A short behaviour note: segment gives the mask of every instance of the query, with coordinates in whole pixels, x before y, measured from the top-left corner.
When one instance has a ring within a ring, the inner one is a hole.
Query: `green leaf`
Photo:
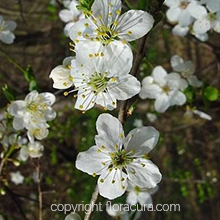
[[[210,101],[216,101],[218,99],[219,95],[219,90],[216,88],[212,86],[209,86],[205,88],[204,93],[205,98],[206,98]]]
[[[194,99],[194,93],[190,87],[186,88],[184,91],[185,96],[186,94],[187,101],[188,103],[192,103]]]
[[[10,100],[10,102],[15,100],[16,97],[15,96],[13,92],[8,86],[9,85],[5,85],[2,89],[5,96],[8,100],[9,102]]]

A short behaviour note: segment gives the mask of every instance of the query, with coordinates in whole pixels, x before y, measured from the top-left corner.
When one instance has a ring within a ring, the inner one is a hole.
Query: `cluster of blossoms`
[[[122,5],[120,0],[109,1],[95,0],[87,17],[76,22],[70,30],[69,35],[75,46],[76,57],[70,57],[65,59],[62,65],[53,69],[50,76],[54,82],[54,88],[63,89],[74,87],[74,89],[63,94],[67,95],[71,92],[78,92],[73,96],[77,98],[75,108],[85,111],[91,108],[96,104],[100,105],[109,110],[115,109],[117,104],[117,100],[126,100],[140,92],[140,83],[136,78],[129,74],[132,66],[133,56],[130,46],[127,42],[135,40],[145,35],[153,26],[154,20],[152,16],[146,12],[139,10],[131,10],[121,15],[121,11]]]
[[[48,130],[49,126],[47,122],[52,120],[56,117],[56,113],[51,106],[52,106],[55,101],[55,96],[52,94],[47,92],[39,94],[37,91],[31,91],[25,98],[25,100],[20,100],[14,101],[10,104],[8,108],[8,112],[13,118],[13,128],[17,131],[24,130],[22,129],[27,129],[27,134],[29,141],[28,145],[26,143],[19,147],[21,148],[20,152],[19,159],[23,160],[27,160],[29,156],[33,158],[42,156],[43,149],[44,149],[43,145],[39,142],[34,139],[41,140],[47,137],[49,132]],[[16,134],[16,143],[18,143],[18,139]]]
[[[8,21],[4,20],[3,16],[0,15],[0,41],[1,41],[6,44],[12,44],[14,42],[15,36],[13,32],[16,28],[17,26],[16,22],[10,20]]]
[[[171,65],[174,71],[176,71],[168,74],[164,68],[160,66],[154,68],[151,76],[148,76],[143,79],[141,92],[139,94],[140,98],[143,99],[149,98],[150,99],[155,99],[155,110],[158,112],[164,112],[171,106],[176,105],[180,106],[186,103],[186,97],[183,91],[190,85],[196,87],[200,87],[202,84],[202,82],[198,80],[196,76],[194,75],[195,69],[192,61],[188,61],[184,62],[182,58],[176,55],[171,58]]]
[[[75,108],[80,110],[85,111],[91,108],[96,104],[101,105],[104,109],[112,110],[116,108],[117,100],[126,100],[139,93],[141,89],[140,82],[133,76],[129,74],[132,67],[133,55],[131,48],[128,42],[138,39],[148,33],[153,26],[154,20],[152,16],[146,12],[139,10],[131,10],[121,15],[122,4],[120,0],[95,0],[91,8],[85,19],[81,19],[74,24],[69,32],[69,36],[74,44],[76,56],[64,58],[63,64],[53,69],[50,75],[54,82],[53,87],[57,89],[65,89],[64,95],[74,92],[77,92],[73,96],[77,98]],[[97,119],[96,126],[98,134],[95,138],[96,145],[90,148],[88,151],[79,153],[76,162],[76,168],[95,177],[99,174],[98,185],[99,194],[111,200],[116,198],[124,194],[128,188],[128,182],[140,188],[154,188],[161,181],[161,174],[158,169],[148,158],[148,154],[154,147],[158,140],[159,134],[157,130],[152,127],[142,127],[132,130],[125,138],[123,129],[119,120],[108,114],[102,114]],[[70,87],[74,87],[68,91]]]
[[[168,19],[172,23],[176,23],[176,25],[173,29],[173,34],[179,36],[186,36],[189,31],[197,38],[202,41],[206,41],[208,38],[207,32],[212,30],[220,34],[220,4],[219,0],[200,0],[202,1],[196,0],[165,0],[165,3],[169,8],[166,14]]]
[[[84,18],[84,16],[77,8],[78,2],[74,0],[72,1],[64,1],[63,3],[66,8],[60,11],[59,14],[60,19],[66,24],[64,28],[64,33],[68,38],[69,34],[69,31],[74,24],[79,20]]]

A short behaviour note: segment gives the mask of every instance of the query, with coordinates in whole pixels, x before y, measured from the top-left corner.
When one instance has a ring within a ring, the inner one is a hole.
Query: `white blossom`
[[[120,50],[114,51],[114,47],[118,45],[122,50],[122,44],[130,50],[130,46],[126,43],[135,40],[143,36],[149,32],[153,26],[154,20],[152,16],[148,13],[144,11],[138,10],[130,10],[121,15],[122,5],[121,0],[95,0],[91,8],[91,11],[86,19],[83,19],[77,22],[70,30],[69,35],[76,45],[75,47],[76,53],[82,50],[81,46],[86,42],[88,46],[88,48],[92,48],[94,44],[91,43],[98,42],[101,48],[103,44],[106,49],[105,53],[109,53],[109,57],[116,54],[117,57],[120,53]],[[122,59],[124,57],[119,57]]]
[[[52,120],[56,117],[56,113],[51,107],[55,101],[55,96],[51,93],[45,92],[40,94],[36,91],[31,91],[25,98],[25,100],[21,100],[13,101],[8,108],[8,110],[9,114],[13,116],[13,126],[15,130],[21,130],[25,128],[28,130],[30,129],[28,136],[30,137],[32,136],[41,139],[42,135],[38,134],[42,133],[42,129],[47,127],[49,126],[45,123]],[[36,128],[37,129],[41,130],[40,132],[36,132]],[[45,134],[45,129],[43,133]],[[31,137],[30,141],[32,141]]]
[[[68,4],[66,4],[66,6],[67,8],[62,10],[59,12],[59,16],[62,21],[66,23],[65,27],[64,28],[64,34],[67,36],[69,36],[69,32],[72,26],[79,20],[84,18],[84,16],[77,8],[78,2],[74,0],[73,0]]]
[[[14,42],[15,36],[13,32],[11,32],[15,30],[17,26],[16,22],[9,20],[10,21],[5,21],[3,17],[3,16],[0,15],[0,39],[3,43],[8,44],[12,44]]]
[[[195,0],[165,0],[165,2],[164,2],[169,8],[166,13],[166,15],[169,21],[173,23],[177,23],[182,27],[187,27],[192,24],[193,20],[193,18],[190,12],[190,9],[191,5],[195,3]],[[196,3],[195,5],[197,5]]]
[[[182,79],[179,74],[175,73],[173,73],[167,74],[163,67],[159,66],[156,66],[152,72],[152,76],[148,76],[143,79],[141,92],[139,94],[140,98],[143,99],[149,98],[150,99],[155,99],[155,110],[158,112],[164,112],[171,106],[176,105],[180,106],[184,104],[186,102],[186,98],[183,92],[182,92],[188,85],[185,79]]]
[[[116,108],[116,104],[117,100],[126,100],[139,93],[140,89],[140,82],[132,75],[128,74],[130,70],[132,65],[132,61],[133,57],[131,51],[126,47],[121,48],[116,45],[113,49],[112,53],[116,52],[121,49],[121,54],[117,57],[113,56],[109,56],[103,52],[99,51],[99,47],[97,43],[93,42],[94,46],[96,49],[93,54],[92,50],[94,49],[87,47],[87,43],[83,44],[80,51],[78,51],[78,56],[72,60],[71,70],[71,74],[75,88],[74,90],[66,93],[67,95],[71,92],[78,91],[77,96],[76,94],[77,100],[74,107],[83,111],[87,110],[93,107],[95,103],[102,106],[106,109],[112,110],[112,109]],[[86,49],[90,54],[84,54]],[[123,57],[125,61],[123,63],[121,58],[119,57]]]
[[[129,192],[127,198],[126,197],[126,202],[131,205],[136,205],[138,203],[142,206],[147,205],[151,205],[153,204],[151,195],[157,192],[158,188],[158,186],[157,186],[154,188],[141,188],[135,185],[129,181],[128,187],[127,190]]]
[[[73,86],[73,77],[72,79],[70,68],[71,70],[71,61],[75,58],[73,57],[68,57],[63,60],[63,64],[56,67],[52,70],[50,75],[49,77],[54,81],[53,88],[60,89],[66,89],[72,86]]]
[[[220,9],[219,9],[215,12],[208,12],[206,8],[204,6],[200,6],[204,10],[200,10],[200,11],[196,13],[192,13],[192,14],[196,20],[193,25],[193,31],[197,34],[199,35],[207,33],[209,30],[213,30],[219,33],[220,33]],[[192,8],[193,12],[195,11]]]
[[[18,172],[12,172],[10,173],[11,179],[12,182],[17,185],[22,184],[24,180],[24,176],[22,175],[21,175],[20,171],[16,171]]]
[[[198,80],[198,78],[194,75],[195,71],[195,68],[193,63],[191,62],[193,61],[188,61],[184,62],[184,61],[180,56],[176,55],[171,58],[171,65],[174,71],[177,72],[181,73],[182,77],[186,79],[190,85],[194,86],[195,87],[200,87],[202,86],[202,82]]]
[[[128,179],[134,184],[143,187],[154,188],[161,180],[161,174],[157,166],[152,163],[148,158],[147,154],[153,149],[157,142],[159,137],[158,131],[152,127],[147,127],[137,128],[133,130],[125,137],[122,125],[121,124],[118,119],[108,114],[102,114],[97,118],[96,127],[98,134],[95,138],[96,145],[90,148],[88,151],[79,153],[76,162],[76,168],[93,176],[100,175],[98,182],[99,194],[111,200],[121,196],[126,191],[128,184]]]
[[[41,122],[39,123],[34,123],[27,126],[27,131],[28,129],[27,135],[29,139],[30,142],[34,142],[35,137],[37,140],[41,140],[47,137],[49,133],[49,129],[48,131],[49,125],[47,123]]]
[[[25,161],[29,158],[28,157],[34,158],[38,158],[42,156],[43,154],[44,147],[41,143],[36,141],[37,142],[32,142],[28,143],[28,145],[27,146],[23,146],[20,150],[19,154],[19,158],[23,161]]]

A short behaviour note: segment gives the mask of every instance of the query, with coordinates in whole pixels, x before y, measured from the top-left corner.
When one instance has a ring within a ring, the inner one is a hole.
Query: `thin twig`
[[[5,56],[10,63],[11,63],[24,74],[26,74],[26,70],[21,67],[15,60],[2,49],[0,47],[0,52]]]
[[[91,201],[90,202],[90,206],[91,204],[89,212],[86,213],[84,219],[85,220],[89,220],[94,208],[94,206],[96,203],[98,199],[99,193],[98,189],[98,185],[96,185],[96,187],[92,195]]]
[[[42,216],[43,202],[42,196],[41,185],[40,169],[40,162],[38,159],[36,168],[37,176],[38,192],[39,208],[39,220],[43,220]]]
[[[0,165],[0,177],[6,160],[5,158],[2,158]]]
[[[24,23],[27,25],[26,19],[25,19],[23,11],[23,7],[22,0],[18,0],[19,7],[20,15]]]

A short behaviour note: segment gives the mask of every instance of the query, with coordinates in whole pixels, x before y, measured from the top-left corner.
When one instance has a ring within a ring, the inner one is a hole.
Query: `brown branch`
[[[6,161],[5,157],[4,159],[3,157],[0,164],[0,177],[2,172],[5,162],[6,162]]]
[[[86,213],[84,219],[85,220],[89,220],[94,208],[94,206],[96,203],[98,199],[99,193],[98,189],[98,185],[96,185],[96,187],[92,195],[91,201],[90,202],[90,206],[91,204],[89,212]]]
[[[40,169],[40,160],[38,159],[36,168],[37,176],[38,192],[39,208],[39,220],[43,220],[42,216],[43,202],[42,196],[41,185]]]

